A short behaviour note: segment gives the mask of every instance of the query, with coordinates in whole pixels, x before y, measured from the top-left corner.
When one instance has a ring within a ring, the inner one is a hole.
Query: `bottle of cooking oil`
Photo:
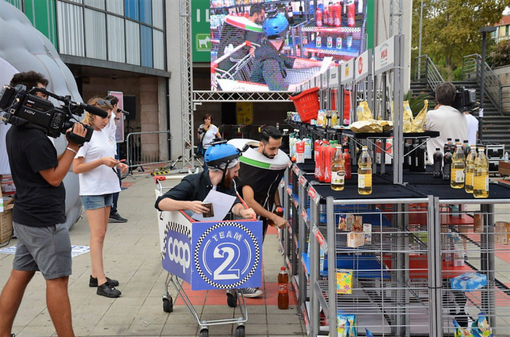
[[[461,143],[456,143],[456,150],[452,158],[450,182],[450,186],[455,189],[460,189],[464,188],[465,178],[465,158]]]
[[[368,152],[367,146],[362,146],[362,152],[359,158],[358,163],[358,193],[362,195],[368,195],[372,193],[372,160]]]
[[[342,146],[337,145],[335,154],[333,158],[332,165],[331,188],[333,190],[337,191],[341,191],[344,189],[345,181],[345,171],[344,160],[342,150]]]
[[[484,148],[479,146],[478,150],[478,154],[475,162],[474,169],[474,173],[473,196],[476,198],[487,198],[489,194],[489,184],[488,163],[487,159],[484,153]]]
[[[476,150],[476,146],[471,144],[470,149],[466,159],[465,190],[466,193],[473,193],[474,173],[474,168],[475,162],[477,155]]]

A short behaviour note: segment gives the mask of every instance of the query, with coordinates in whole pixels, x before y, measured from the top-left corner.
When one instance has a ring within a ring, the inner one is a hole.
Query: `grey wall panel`
[[[126,57],[127,63],[131,64],[140,65],[141,60],[140,51],[140,29],[139,24],[128,20],[126,20]]]
[[[58,29],[59,51],[63,54],[85,57],[84,37],[83,14],[83,8],[79,6],[74,5],[57,1]]]
[[[163,32],[157,31],[158,30],[153,30],[153,66],[154,68],[164,70],[165,68],[165,49],[164,36]]]
[[[89,9],[85,9],[85,29],[86,51],[86,57],[106,60],[107,56],[106,24],[105,15],[106,14]]]
[[[107,15],[107,38],[108,56],[108,60],[112,61],[126,63],[125,38],[124,19],[111,15]]]

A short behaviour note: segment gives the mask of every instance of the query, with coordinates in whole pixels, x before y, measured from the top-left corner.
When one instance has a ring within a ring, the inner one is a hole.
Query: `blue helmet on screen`
[[[289,25],[288,21],[283,14],[277,14],[276,16],[266,19],[263,24],[263,31],[264,35],[268,37],[269,39],[273,39],[285,36]]]
[[[222,170],[233,167],[237,164],[240,153],[238,149],[234,146],[230,144],[224,143],[220,143],[211,145],[206,151],[204,157],[206,163],[209,167]]]

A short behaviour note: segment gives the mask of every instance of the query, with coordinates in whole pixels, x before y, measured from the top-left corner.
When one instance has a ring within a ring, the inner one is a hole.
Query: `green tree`
[[[422,1],[423,3],[422,42],[421,54],[429,56],[438,67],[445,79],[449,81],[454,80],[454,72],[457,67],[461,67],[463,57],[472,54],[481,54],[481,43],[482,37],[479,29],[486,26],[491,26],[500,21],[503,11],[509,4],[509,0],[413,0],[413,14],[412,37],[413,57],[418,56],[420,14]]]
[[[510,65],[510,39],[505,41],[501,42],[497,45],[495,47],[487,56],[487,62],[493,67],[498,67],[508,65]]]

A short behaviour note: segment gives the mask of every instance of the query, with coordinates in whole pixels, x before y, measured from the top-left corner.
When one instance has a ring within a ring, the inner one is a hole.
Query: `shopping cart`
[[[211,63],[211,72],[212,90],[219,90],[220,86],[217,80],[222,80],[222,79],[234,81],[250,81],[251,72],[251,68],[253,64],[253,53],[249,53],[240,59],[233,59],[231,56],[244,47],[257,48],[261,46],[249,41],[245,41],[245,42],[234,48]],[[226,70],[218,68],[218,64],[228,58],[235,63],[231,68]]]
[[[244,324],[248,319],[247,308],[243,293],[234,289],[249,287],[258,287],[262,285],[262,223],[258,221],[244,220],[220,221],[196,221],[183,211],[158,212],[158,222],[162,263],[163,268],[168,272],[165,283],[165,290],[163,296],[163,310],[169,313],[173,311],[174,301],[168,290],[171,283],[177,292],[175,303],[180,297],[200,327],[200,337],[208,337],[210,325],[237,324],[235,337],[245,337],[245,328]],[[189,283],[192,291],[197,290],[225,289],[227,294],[227,304],[231,307],[236,307],[240,304],[240,317],[234,318],[202,320],[183,287],[184,282]],[[156,192],[156,197],[161,196],[166,188],[161,185],[162,179],[155,178],[157,185]]]

